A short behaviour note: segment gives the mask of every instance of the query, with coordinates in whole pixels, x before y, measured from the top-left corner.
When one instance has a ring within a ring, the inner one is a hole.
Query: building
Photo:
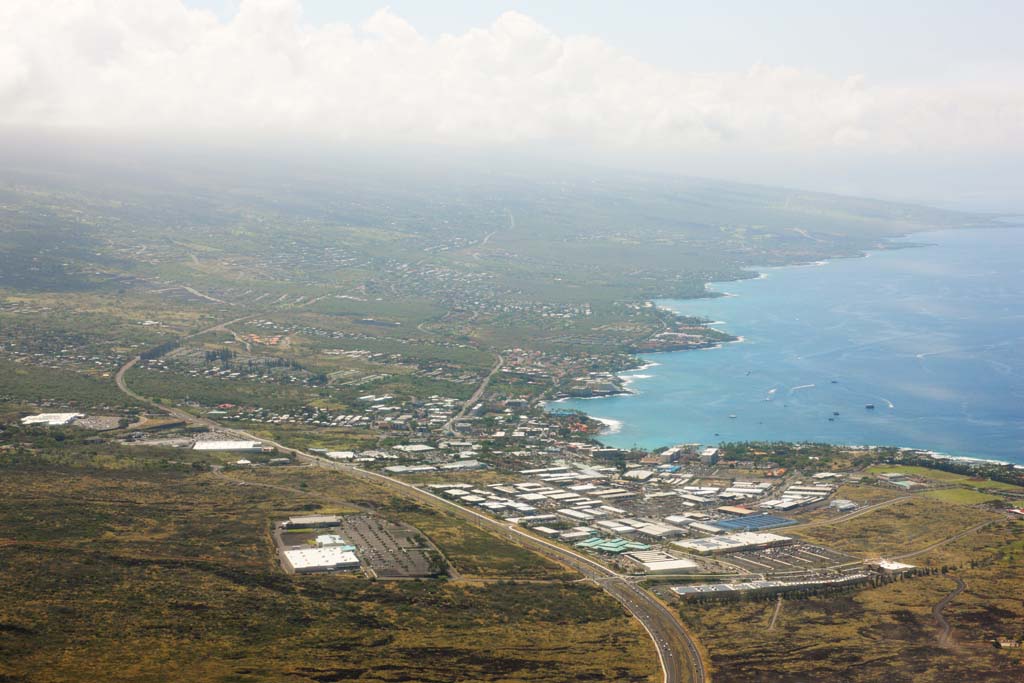
[[[261,442],[257,441],[225,440],[212,440],[208,441],[196,441],[192,450],[203,451],[219,451],[242,452],[250,452],[257,453],[262,452],[263,448]]]
[[[356,454],[352,451],[326,451],[326,456],[334,460],[352,460],[356,458]]]
[[[439,465],[439,469],[447,471],[458,470],[469,470],[478,469],[483,468],[485,464],[475,459],[465,459]]]
[[[321,534],[316,537],[315,542],[317,548],[336,547],[347,551],[354,552],[357,548],[350,544],[342,536],[335,534]]]
[[[21,418],[21,425],[64,426],[68,425],[76,420],[85,416],[79,413],[45,413],[32,416],[28,416]]]
[[[627,553],[623,556],[641,566],[647,574],[664,574],[693,573],[699,569],[699,565],[693,560],[682,558],[678,558],[662,551],[654,550],[650,551],[636,551]]]
[[[792,538],[770,533],[742,532],[729,535],[687,540],[676,541],[671,544],[682,549],[700,554],[714,554],[759,549],[787,545],[793,543]]]
[[[779,594],[806,588],[834,585],[850,585],[864,583],[870,580],[871,574],[867,572],[853,572],[840,575],[802,580],[759,580],[736,583],[724,583],[675,586],[671,590],[685,600],[709,595],[718,598],[735,598],[745,594]]]
[[[766,514],[756,514],[743,517],[739,517],[728,519],[721,519],[712,521],[708,524],[722,531],[754,531],[796,524],[795,520],[775,516]]]
[[[651,546],[644,544],[630,541],[620,538],[605,539],[598,537],[593,537],[589,539],[575,544],[575,547],[616,555],[632,551],[646,551],[651,549]]]
[[[865,563],[870,569],[884,573],[890,573],[903,574],[915,568],[914,565],[907,564],[879,558],[880,559],[866,560]]]
[[[699,460],[701,464],[709,466],[717,463],[719,459],[719,449],[714,447],[707,447],[700,452]]]
[[[435,450],[433,447],[425,444],[411,444],[407,445],[397,445],[392,448],[395,450],[410,454],[423,453]]]
[[[337,515],[313,515],[309,516],[304,516],[290,517],[286,522],[282,523],[282,527],[287,529],[302,528],[317,528],[337,526],[341,520]]]
[[[843,499],[836,499],[830,502],[830,508],[843,512],[851,511],[857,509],[857,504],[849,500]]]
[[[328,546],[315,548],[287,550],[282,553],[283,564],[286,570],[295,573],[308,573],[353,570],[358,569],[360,565],[359,559],[354,553],[339,546]]]

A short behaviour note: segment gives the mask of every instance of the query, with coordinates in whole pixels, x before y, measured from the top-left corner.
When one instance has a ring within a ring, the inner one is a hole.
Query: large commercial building
[[[224,440],[211,440],[209,441],[198,441],[194,444],[193,449],[199,451],[219,451],[242,452],[252,452],[257,453],[262,451],[262,444],[258,441]]]
[[[300,528],[317,528],[337,526],[340,522],[340,518],[336,515],[312,515],[308,516],[301,516],[291,517],[285,522],[281,526],[287,529]]]
[[[688,559],[675,557],[662,551],[653,550],[649,551],[637,551],[626,553],[624,556],[642,567],[647,574],[674,574],[691,573],[697,571],[699,566],[695,561]]]
[[[770,533],[743,532],[734,534],[696,539],[676,541],[671,544],[677,547],[700,554],[713,554],[758,549],[789,544],[793,542],[792,538]]]
[[[287,550],[282,553],[285,569],[295,573],[307,573],[352,570],[359,568],[359,559],[354,553],[339,546],[327,546],[327,547]]]
[[[32,416],[28,416],[21,418],[21,424],[26,425],[65,426],[80,418],[85,416],[79,413],[44,413]]]

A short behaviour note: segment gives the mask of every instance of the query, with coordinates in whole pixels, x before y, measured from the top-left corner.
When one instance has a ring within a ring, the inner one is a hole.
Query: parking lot
[[[342,518],[340,533],[346,540],[357,547],[357,553],[367,570],[381,578],[411,578],[435,575],[443,562],[438,554],[418,530],[408,526],[371,515],[355,515]]]
[[[752,551],[733,553],[723,558],[729,562],[753,573],[764,574],[800,571],[826,567],[855,560],[851,556],[823,547],[805,543],[796,543],[791,545]]]

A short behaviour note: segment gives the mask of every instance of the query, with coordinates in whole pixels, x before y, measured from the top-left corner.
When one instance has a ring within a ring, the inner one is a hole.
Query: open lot
[[[915,496],[832,525],[823,525],[791,532],[809,542],[827,546],[836,550],[865,558],[902,554],[922,549],[951,537],[976,525],[1000,519],[998,514],[982,509],[951,504],[920,496]]]

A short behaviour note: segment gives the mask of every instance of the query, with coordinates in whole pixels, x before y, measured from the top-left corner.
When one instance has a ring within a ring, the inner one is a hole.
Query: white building
[[[769,533],[744,532],[727,535],[690,540],[674,541],[672,545],[685,550],[702,554],[710,554],[757,549],[789,544],[793,542],[792,538]]]
[[[662,551],[652,550],[654,551],[638,551],[626,553],[625,557],[640,565],[647,574],[663,574],[692,573],[698,570],[699,566],[695,561],[683,558],[678,558]]]
[[[198,441],[193,445],[193,450],[202,451],[221,451],[244,452],[262,452],[262,443],[258,441],[226,440],[211,440],[209,441]]]
[[[358,569],[360,565],[358,557],[351,551],[343,550],[335,545],[327,547],[289,550],[283,552],[283,562],[286,569],[295,573],[306,573],[351,570]]]
[[[330,527],[340,524],[340,518],[336,515],[310,515],[308,516],[301,516],[291,517],[281,525],[285,528],[307,528]]]
[[[21,424],[26,425],[65,426],[80,418],[85,416],[79,413],[44,413],[32,416],[28,416],[21,418]]]

